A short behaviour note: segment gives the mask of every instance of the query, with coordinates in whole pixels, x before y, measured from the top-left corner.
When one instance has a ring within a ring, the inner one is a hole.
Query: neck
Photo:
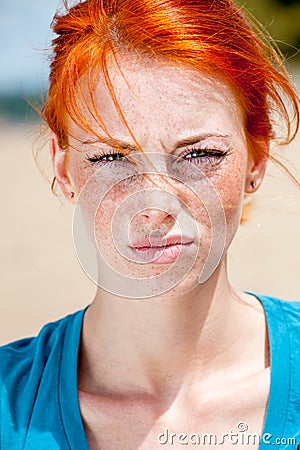
[[[197,370],[197,377],[204,377],[237,362],[243,351],[245,333],[245,324],[242,319],[241,309],[245,308],[245,294],[240,294],[237,302],[237,292],[232,289],[227,279],[226,261],[224,260],[209,281],[199,286],[184,296],[171,299],[159,299],[133,300],[116,297],[99,290],[92,304],[87,311],[84,320],[79,370],[80,376],[80,385],[84,390],[85,380],[89,380],[89,391],[124,392],[145,392],[151,394],[169,389],[178,389],[184,380],[191,379]]]

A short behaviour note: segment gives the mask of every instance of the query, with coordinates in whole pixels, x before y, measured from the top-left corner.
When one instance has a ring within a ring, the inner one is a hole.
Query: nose
[[[165,225],[169,227],[173,226],[182,208],[180,200],[174,193],[156,188],[143,190],[142,201],[140,205],[140,211],[135,215],[134,222],[145,225],[151,230],[161,228]]]
[[[139,213],[137,216],[138,217],[144,221],[158,225],[162,223],[167,221],[169,222],[171,221],[175,222],[176,218],[173,214],[165,210],[156,208],[147,208]]]
[[[136,237],[138,235],[153,237],[154,236],[161,237],[168,234],[174,227],[176,222],[176,218],[173,214],[168,211],[164,209],[154,208],[147,208],[137,213],[131,223],[130,231],[130,235],[133,241]]]

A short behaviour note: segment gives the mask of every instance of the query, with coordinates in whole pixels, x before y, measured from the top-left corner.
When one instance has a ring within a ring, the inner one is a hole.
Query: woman
[[[54,40],[49,93],[42,115],[52,131],[51,154],[55,178],[65,197],[76,205],[74,217],[74,241],[81,264],[98,286],[94,301],[84,310],[44,327],[38,336],[7,345],[1,349],[1,449],[157,449],[167,445],[178,449],[185,445],[266,448],[271,445],[295,449],[300,441],[300,378],[297,360],[299,341],[300,306],[296,303],[236,290],[229,284],[226,266],[226,253],[240,223],[244,196],[255,192],[262,183],[269,155],[270,140],[279,138],[275,124],[276,117],[287,124],[285,141],[293,140],[299,126],[299,105],[298,98],[279,58],[267,43],[254,31],[240,11],[231,1],[189,0],[185,2],[167,1],[91,0],[79,3],[54,19],[54,30],[58,37]]]

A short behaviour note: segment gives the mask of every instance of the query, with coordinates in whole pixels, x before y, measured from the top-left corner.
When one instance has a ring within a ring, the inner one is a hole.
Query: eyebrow
[[[211,133],[206,133],[204,134],[196,135],[185,138],[177,142],[173,150],[174,151],[175,149],[195,144],[204,140],[208,138],[217,138],[228,139],[232,138],[232,136],[227,134]]]
[[[108,145],[109,146],[113,148],[122,148],[123,150],[130,151],[136,151],[138,150],[136,146],[128,143],[124,141],[116,139],[112,139],[104,137],[102,137],[98,139],[92,139],[86,140],[81,143],[84,145],[90,145],[99,143]]]
[[[116,139],[112,139],[104,137],[99,138],[101,139],[92,139],[86,140],[81,143],[84,145],[88,145],[100,143],[105,144],[113,148],[121,148],[126,151],[133,152],[139,151],[136,146],[124,141]],[[206,134],[201,134],[188,137],[178,141],[173,148],[172,152],[177,149],[183,147],[195,144],[204,140],[208,138],[217,138],[228,139],[233,137],[227,134],[211,133],[204,133]],[[166,150],[165,145],[161,143],[165,151]]]

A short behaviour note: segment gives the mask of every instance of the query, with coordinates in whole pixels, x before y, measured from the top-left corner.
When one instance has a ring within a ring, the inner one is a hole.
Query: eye
[[[185,153],[182,157],[190,163],[195,164],[215,164],[221,162],[224,157],[228,154],[228,150],[223,150],[209,149],[210,148],[201,149],[193,148],[188,150],[188,153]]]
[[[120,162],[124,162],[128,161],[126,157],[123,153],[119,152],[116,152],[112,151],[107,153],[101,151],[91,156],[87,155],[86,153],[85,158],[85,159],[92,163],[112,164],[113,163]]]

